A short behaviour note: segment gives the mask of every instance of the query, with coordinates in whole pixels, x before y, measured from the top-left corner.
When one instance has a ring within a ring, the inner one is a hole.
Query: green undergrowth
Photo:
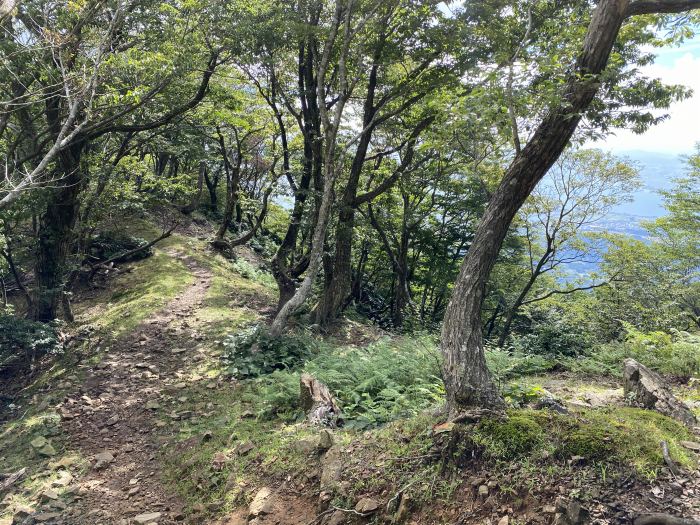
[[[0,430],[0,471],[9,474],[25,468],[25,474],[13,489],[11,493],[6,496],[0,509],[0,519],[11,519],[15,509],[24,507],[37,508],[37,500],[42,491],[52,487],[52,482],[67,474],[58,465],[70,466],[76,475],[87,468],[87,462],[78,451],[70,449],[60,428],[60,416],[54,408],[73,386],[81,381],[81,373],[73,368],[73,353],[83,351],[73,348],[70,352],[56,357],[47,369],[39,373],[22,392],[22,396],[15,400],[16,405],[2,408],[8,410],[12,409],[13,417],[4,422]],[[31,443],[35,440],[43,438],[48,446],[41,451]]]
[[[626,323],[624,336],[621,340],[596,344],[584,350],[562,354],[534,351],[524,352],[522,348],[529,348],[516,338],[509,349],[488,348],[487,359],[496,376],[502,375],[508,377],[523,375],[545,373],[552,370],[567,371],[580,375],[596,377],[607,376],[618,378],[622,376],[622,363],[627,358],[633,358],[651,369],[663,374],[686,379],[700,375],[700,334],[680,331],[664,332],[642,332]]]
[[[573,372],[591,375],[607,375],[618,377],[622,376],[622,363],[627,358],[632,358],[660,373],[685,378],[700,375],[700,335],[683,332],[676,332],[672,334],[661,332],[641,333],[628,326],[628,333],[624,341],[605,344],[594,349],[589,355],[565,361],[565,366]]]
[[[664,465],[660,442],[667,441],[672,459],[683,467],[693,469],[697,467],[697,460],[692,453],[681,446],[680,441],[692,439],[688,429],[678,422],[653,411],[624,407],[612,407],[603,409],[588,409],[565,415],[545,410],[539,411],[525,409],[511,411],[507,420],[484,419],[475,429],[473,437],[475,443],[483,446],[488,456],[500,460],[512,461],[518,458],[551,456],[560,460],[566,460],[579,455],[583,462],[590,464],[601,462],[634,467],[638,473],[648,477],[654,477],[659,468]]]
[[[328,386],[340,403],[346,427],[363,429],[383,424],[398,418],[411,416],[442,401],[445,390],[440,375],[440,361],[433,341],[427,337],[386,338],[361,348],[350,346],[335,346],[323,340],[309,337],[292,336],[272,343],[262,338],[254,339],[247,338],[243,346],[230,345],[225,355],[231,372],[245,377],[257,376],[251,387],[260,401],[258,415],[263,418],[279,418],[285,421],[294,421],[301,416],[298,400],[300,373],[308,373]],[[245,353],[243,349],[250,346],[252,339],[261,342],[263,351]],[[284,369],[276,371],[279,363],[284,363]]]

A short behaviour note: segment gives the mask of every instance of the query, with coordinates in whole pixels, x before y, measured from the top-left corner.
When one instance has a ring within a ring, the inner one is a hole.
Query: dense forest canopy
[[[666,216],[644,224],[645,240],[591,231],[618,203],[628,200],[640,181],[634,163],[581,145],[623,127],[649,134],[664,117],[657,111],[689,96],[690,89],[643,76],[640,68],[654,61],[654,48],[678,44],[696,34],[695,1],[605,0],[599,2],[552,0],[447,3],[361,0],[270,2],[220,2],[131,0],[70,2],[23,0],[3,6],[0,141],[6,171],[0,190],[3,300],[7,315],[47,324],[58,318],[73,321],[71,297],[101,270],[139,255],[196,215],[217,223],[210,245],[224,255],[249,242],[265,256],[279,294],[268,335],[280,338],[291,322],[326,327],[351,310],[393,331],[440,330],[449,410],[473,405],[498,406],[503,402],[486,369],[484,345],[546,355],[578,355],[636,333],[696,331],[700,325],[700,298],[698,286],[698,153],[688,159],[688,173],[664,194]],[[162,225],[162,236],[129,242],[128,218],[147,213]],[[595,260],[595,274],[575,279],[566,274],[567,263]]]

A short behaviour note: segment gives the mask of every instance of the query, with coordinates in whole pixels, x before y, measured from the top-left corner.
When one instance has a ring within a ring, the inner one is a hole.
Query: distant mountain
[[[670,154],[639,151],[623,151],[614,153],[635,163],[639,169],[643,184],[641,188],[634,193],[634,200],[617,206],[605,219],[589,227],[587,231],[624,234],[642,240],[646,237],[647,233],[640,224],[645,220],[652,220],[664,214],[663,199],[658,191],[672,188],[673,179],[683,176],[685,172],[685,162],[682,156]],[[597,263],[593,261],[570,263],[566,269],[565,281],[578,277],[583,277],[597,269]]]
[[[673,179],[682,176],[685,172],[685,161],[682,156],[671,154],[637,151],[614,152],[615,153],[634,162],[638,166],[644,186],[635,193],[633,202],[623,204],[614,209],[615,215],[627,215],[635,217],[650,218],[658,217],[664,214],[663,201],[657,191],[670,189],[673,183]]]

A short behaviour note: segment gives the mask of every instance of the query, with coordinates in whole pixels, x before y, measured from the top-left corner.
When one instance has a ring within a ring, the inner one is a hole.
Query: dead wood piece
[[[26,467],[14,473],[10,474],[4,474],[0,476],[5,478],[0,483],[0,493],[6,490],[23,477],[26,471]]]
[[[700,521],[692,519],[677,517],[669,514],[659,513],[650,513],[652,514],[639,515],[633,522],[634,525],[700,525]]]
[[[624,360],[623,377],[625,398],[633,405],[648,409],[652,409],[677,420],[692,428],[698,423],[691,410],[681,401],[675,397],[660,375],[633,359],[629,358]]]
[[[322,424],[328,426],[337,426],[339,422],[340,412],[340,408],[336,400],[327,386],[309,374],[302,374],[300,381],[300,403],[307,415],[308,420],[312,423],[317,424]]]
[[[670,456],[669,450],[667,442],[662,440],[660,444],[664,461],[674,476],[678,476],[680,474],[680,470]]]
[[[161,235],[149,242],[133,249],[114,256],[104,261],[99,262],[93,265],[91,270],[90,277],[91,277],[100,269],[111,269],[115,263],[119,263],[141,251],[150,248],[162,240],[171,236],[173,232],[180,223],[176,223],[168,230],[163,232]]]

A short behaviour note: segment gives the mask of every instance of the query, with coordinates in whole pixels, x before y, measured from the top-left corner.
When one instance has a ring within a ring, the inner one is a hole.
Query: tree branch
[[[571,289],[565,290],[553,290],[542,296],[538,297],[522,302],[522,306],[533,303],[541,301],[550,297],[554,295],[567,295],[579,291],[583,291],[608,286],[614,279],[609,280],[602,283],[587,286],[583,287],[576,287]]]
[[[661,14],[665,13],[669,14],[685,12],[691,10],[700,8],[700,0],[637,0],[631,2],[627,10],[626,16],[629,17],[637,15],[650,14]]]

